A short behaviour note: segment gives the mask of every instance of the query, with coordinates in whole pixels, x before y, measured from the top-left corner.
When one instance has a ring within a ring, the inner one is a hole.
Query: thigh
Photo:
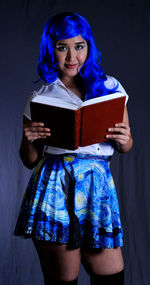
[[[71,281],[77,278],[79,273],[80,265],[80,256],[81,256],[79,248],[71,250],[67,248],[66,244],[59,244],[41,241],[36,240],[34,239],[33,241],[36,249],[39,256],[40,261],[42,270],[44,275],[45,280],[50,280],[51,278],[66,281]]]
[[[94,274],[101,275],[114,274],[123,270],[124,266],[124,264],[121,249],[120,247],[116,247],[118,248],[106,249],[102,249],[86,250],[82,250],[82,263],[86,270],[89,274]]]

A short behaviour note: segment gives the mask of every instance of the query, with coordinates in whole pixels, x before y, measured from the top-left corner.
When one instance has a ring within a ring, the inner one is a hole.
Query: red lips
[[[73,69],[77,67],[77,64],[65,64],[65,66],[69,69]]]

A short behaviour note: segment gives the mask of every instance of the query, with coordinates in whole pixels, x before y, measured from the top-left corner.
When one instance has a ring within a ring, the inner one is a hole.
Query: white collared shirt
[[[30,103],[31,100],[37,95],[42,95],[50,97],[60,98],[64,100],[66,102],[74,104],[80,107],[83,102],[83,101],[64,85],[60,79],[58,78],[52,83],[45,85],[41,85],[43,86],[39,89],[33,92],[33,93],[29,98],[25,107],[24,114],[27,118],[31,120]],[[93,154],[94,155],[112,155],[114,151],[114,149],[111,143],[110,142],[107,142],[103,143],[98,143],[83,147],[80,147],[74,151],[65,149],[48,146],[45,146],[45,152],[54,154],[71,153]],[[121,84],[113,77],[107,75],[107,80],[105,81],[105,85],[106,87],[111,89],[115,87],[118,83],[119,84],[116,91],[119,91],[123,93],[126,97],[126,102],[127,104],[128,96]]]

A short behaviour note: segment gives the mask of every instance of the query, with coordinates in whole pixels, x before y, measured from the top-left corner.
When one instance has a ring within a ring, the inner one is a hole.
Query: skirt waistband
[[[92,159],[99,160],[110,161],[112,157],[113,156],[105,155],[96,155],[90,154],[74,153],[68,153],[58,154],[54,154],[46,153],[45,151],[45,156],[49,156],[53,157],[57,156],[58,157],[73,157],[83,159]]]

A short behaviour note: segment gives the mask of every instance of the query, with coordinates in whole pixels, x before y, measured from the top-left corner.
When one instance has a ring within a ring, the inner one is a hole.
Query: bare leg
[[[90,274],[101,275],[107,275],[114,274],[120,272],[124,269],[124,264],[121,249],[120,247],[116,247],[118,248],[108,249],[92,250],[90,251],[86,250],[82,251],[82,261],[83,265],[88,273]]]
[[[59,244],[41,241],[35,240],[33,240],[35,246],[38,253],[41,265],[41,266],[44,276],[45,285],[50,285],[52,280],[64,281],[68,282],[74,280],[78,277],[80,266],[80,249],[76,249],[72,250],[66,248],[66,244]]]

